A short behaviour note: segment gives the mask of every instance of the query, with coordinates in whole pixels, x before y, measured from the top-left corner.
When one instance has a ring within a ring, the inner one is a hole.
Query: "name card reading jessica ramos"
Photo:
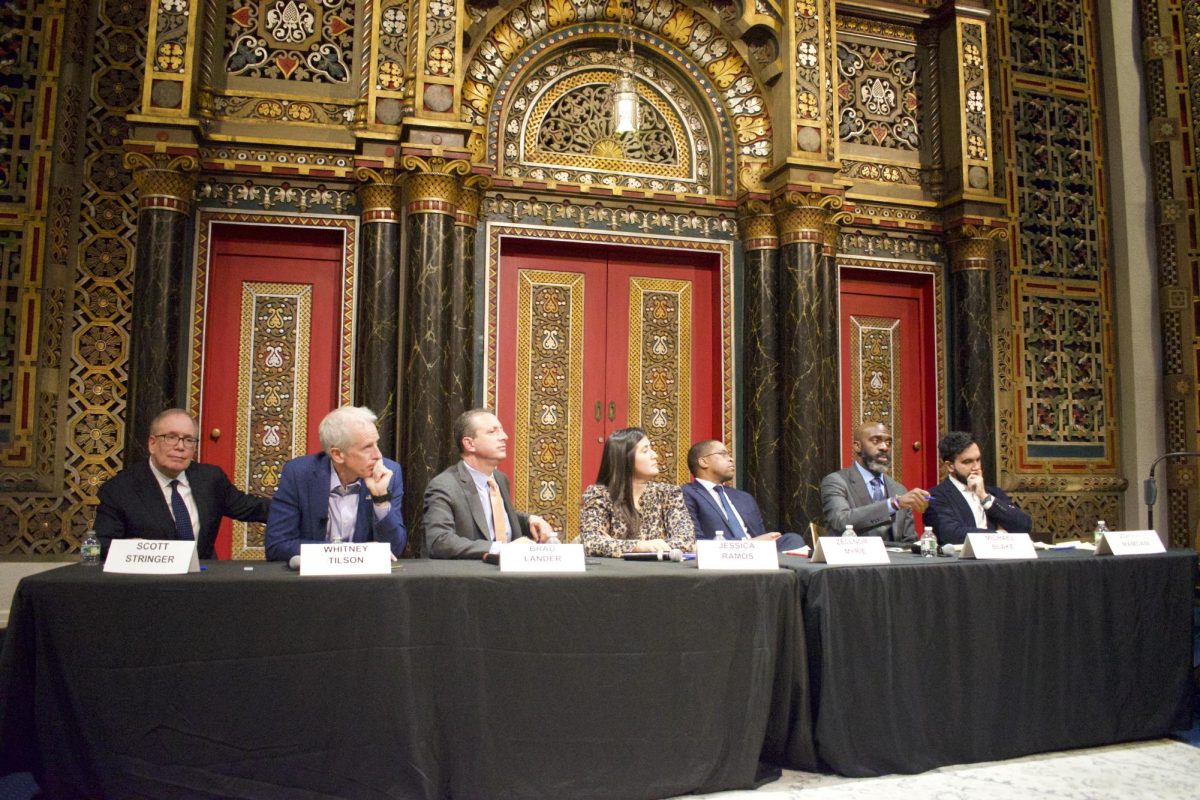
[[[564,544],[541,544],[522,542],[515,542],[502,545],[500,551],[500,572],[535,572],[539,573],[554,572],[586,572],[583,545],[578,543]]]
[[[389,544],[381,542],[301,544],[300,576],[361,575],[379,575],[391,573],[391,552]]]
[[[1032,559],[1037,557],[1032,541],[1028,533],[968,533],[959,558],[973,558],[983,560]]]
[[[103,568],[105,572],[128,574],[182,574],[199,571],[196,542],[192,540],[152,540],[118,539],[112,542]]]
[[[696,540],[697,567],[702,570],[775,570],[779,567],[777,550],[773,541],[735,540]]]
[[[1094,552],[1098,555],[1114,555],[1119,556],[1164,553],[1165,548],[1157,532],[1152,530],[1138,530],[1136,531],[1112,531],[1105,534]]]
[[[814,551],[810,559],[811,563],[826,563],[833,566],[844,565],[865,565],[890,564],[890,559],[881,537],[875,536],[852,537],[847,538],[828,536],[817,537]]]

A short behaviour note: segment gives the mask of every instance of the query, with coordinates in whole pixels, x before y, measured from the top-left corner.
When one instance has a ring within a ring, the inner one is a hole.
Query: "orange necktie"
[[[504,503],[497,484],[494,478],[489,477],[488,481],[493,525],[496,541],[504,544],[508,541],[506,529]]]

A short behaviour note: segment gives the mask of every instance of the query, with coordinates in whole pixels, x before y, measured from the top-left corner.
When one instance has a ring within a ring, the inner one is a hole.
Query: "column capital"
[[[387,168],[374,168],[362,166],[355,169],[354,175],[360,182],[357,188],[363,222],[380,222],[395,223],[399,222],[404,174],[398,170]]]
[[[401,156],[401,167],[408,173],[406,183],[408,189],[407,214],[434,213],[454,216],[459,194],[460,179],[473,171],[470,162],[464,159],[450,159],[440,156],[425,157],[409,154]]]
[[[742,202],[738,208],[739,231],[746,251],[765,250],[773,250],[778,248],[779,242],[778,224],[770,202],[765,199],[750,199]]]
[[[772,206],[779,225],[781,246],[801,242],[820,243],[824,246],[827,234],[825,228],[826,224],[838,224],[839,220],[832,219],[842,207],[844,202],[842,196],[794,191],[785,191],[773,197]]]
[[[973,270],[991,270],[995,254],[995,245],[998,240],[1006,240],[1009,236],[1008,228],[1003,226],[991,227],[984,225],[966,224],[948,231],[947,241],[950,257],[951,271],[955,273]]]
[[[199,169],[199,160],[194,154],[173,154],[165,152],[153,152],[127,151],[123,159],[124,166],[132,172],[139,199],[139,210],[159,208],[187,215],[191,212],[196,181]]]
[[[458,186],[456,200],[455,224],[472,228],[476,227],[483,194],[491,185],[491,178],[484,175],[472,174],[462,179]]]

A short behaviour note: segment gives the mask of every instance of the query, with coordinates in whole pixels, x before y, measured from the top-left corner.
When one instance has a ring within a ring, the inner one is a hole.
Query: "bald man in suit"
[[[849,467],[827,475],[821,482],[821,495],[827,535],[839,536],[848,523],[858,536],[878,536],[889,542],[912,542],[917,540],[913,512],[926,510],[930,493],[919,488],[910,490],[887,474],[890,464],[891,435],[886,425],[878,422],[864,422],[856,428],[852,445],[854,460]]]

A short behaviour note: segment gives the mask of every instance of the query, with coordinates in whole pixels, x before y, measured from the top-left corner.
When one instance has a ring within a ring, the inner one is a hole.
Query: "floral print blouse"
[[[694,522],[685,505],[680,487],[672,484],[650,482],[645,485],[641,499],[641,521],[639,530],[631,531],[621,517],[616,514],[606,486],[595,484],[588,487],[583,494],[583,506],[581,522],[581,537],[587,555],[617,557],[634,550],[638,542],[643,540],[662,539],[672,548],[677,548],[685,552],[693,552],[696,538]]]

